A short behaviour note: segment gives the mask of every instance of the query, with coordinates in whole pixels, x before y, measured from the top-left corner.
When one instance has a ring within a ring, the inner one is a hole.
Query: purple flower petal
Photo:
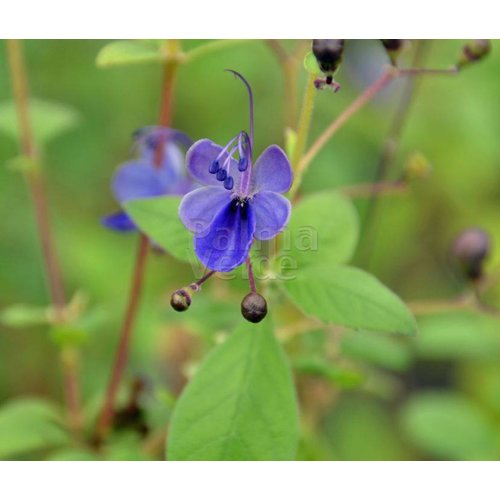
[[[279,193],[287,192],[291,187],[293,180],[293,175],[290,163],[284,151],[278,145],[271,145],[262,153],[255,163],[253,175],[253,192],[264,191],[271,191]]]
[[[216,215],[207,233],[202,235],[195,235],[194,241],[196,254],[201,262],[209,269],[221,272],[228,272],[243,263],[248,255],[253,239],[255,228],[255,220],[252,207],[249,203],[242,207],[236,200],[232,200]]]
[[[112,188],[115,196],[120,203],[139,198],[144,198],[158,196],[165,194],[165,187],[161,172],[145,160],[137,160],[125,164],[118,169],[113,178],[112,183]]]
[[[186,155],[186,163],[188,171],[194,179],[204,185],[215,185],[222,186],[222,183],[217,180],[215,175],[209,173],[209,167],[221,152],[223,148],[208,139],[203,139],[196,142],[188,151]],[[234,178],[234,185],[237,189],[240,183],[241,172],[239,172],[237,163],[234,159],[230,159],[230,169],[229,174]],[[221,168],[227,157],[226,153],[220,161]]]
[[[134,223],[130,217],[124,212],[118,212],[101,218],[101,224],[106,227],[113,230],[125,232],[133,231],[137,229],[136,225]]]
[[[220,185],[218,186],[210,186],[198,188],[184,196],[179,207],[179,215],[181,220],[188,230],[197,233],[205,232],[209,227],[217,213],[221,211],[231,200],[231,193]]]
[[[254,195],[251,204],[254,213],[256,224],[254,237],[259,240],[268,240],[272,238],[282,231],[288,222],[291,212],[291,204],[289,200],[283,196],[274,192],[266,191],[261,191]]]

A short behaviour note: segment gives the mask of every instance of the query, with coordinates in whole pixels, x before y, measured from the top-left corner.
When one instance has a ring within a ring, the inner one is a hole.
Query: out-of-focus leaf
[[[422,357],[428,359],[497,359],[500,354],[500,320],[475,312],[461,311],[459,312],[445,313],[426,316],[418,319],[419,335],[415,340],[418,354]]]
[[[305,57],[304,60],[304,66],[306,70],[310,73],[314,75],[317,75],[321,73],[321,69],[320,69],[318,64],[316,58],[312,52],[308,52]]]
[[[335,460],[404,460],[409,458],[398,436],[394,431],[394,424],[391,419],[391,415],[387,411],[384,406],[371,399],[362,399],[351,396],[342,398],[333,411],[326,419],[324,433],[333,450]]]
[[[412,335],[416,332],[416,325],[413,317],[403,301],[374,277],[361,270],[344,266],[332,266],[328,267],[320,265],[312,267],[298,268],[296,278],[284,281],[284,285],[288,294],[294,303],[306,314],[324,321],[352,327],[384,332]]]
[[[0,312],[0,323],[10,327],[21,328],[49,324],[51,319],[50,314],[50,310],[46,307],[33,306],[31,305],[18,304],[7,307]]]
[[[336,191],[328,191],[306,196],[294,208],[289,225],[282,238],[283,246],[283,254],[292,259],[297,268],[320,263],[325,266],[347,263],[354,252],[358,238],[359,224],[357,213],[351,201]]]
[[[171,196],[133,200],[124,204],[124,208],[137,225],[146,235],[176,258],[187,262],[196,263],[197,261],[194,253],[193,244],[193,236],[183,225],[179,218],[178,209],[181,199],[181,197]]]
[[[175,408],[167,448],[167,459],[172,460],[291,460],[295,458],[299,435],[297,403],[291,373],[286,356],[274,337],[269,318],[258,325],[244,324],[210,354],[183,392]]]
[[[102,67],[147,63],[156,62],[162,62],[165,58],[165,54],[161,51],[161,46],[158,42],[150,40],[125,40],[121,41],[113,41],[103,47],[98,53],[96,61],[97,66]]]
[[[56,408],[44,401],[35,399],[18,399],[9,401],[0,408],[0,459],[13,458],[19,455],[69,444],[69,436],[60,426],[60,416]]]
[[[31,98],[29,106],[30,118],[36,143],[42,146],[54,139],[65,132],[75,127],[79,121],[79,114],[72,108],[62,104]],[[15,105],[13,101],[0,103],[0,131],[8,135],[15,140],[18,140],[19,135],[18,120]]]
[[[412,361],[412,356],[408,345],[395,338],[386,335],[373,332],[359,331],[357,332],[351,331],[346,333],[342,336],[341,345],[342,353],[349,357],[357,359],[392,370],[402,371],[408,368]]]
[[[338,366],[333,363],[317,357],[301,357],[293,363],[294,368],[298,371],[309,375],[318,376],[326,379],[338,386],[347,389],[358,387],[364,380],[364,376],[359,372],[352,369],[345,368]]]
[[[435,457],[450,460],[489,460],[499,458],[495,454],[495,430],[487,414],[472,401],[457,393],[430,391],[415,395],[407,403],[403,409],[401,415],[402,428],[415,446]]]

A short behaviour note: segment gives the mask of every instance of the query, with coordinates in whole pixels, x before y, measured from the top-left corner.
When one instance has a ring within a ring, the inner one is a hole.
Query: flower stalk
[[[54,323],[61,323],[65,321],[64,312],[66,304],[66,300],[60,265],[55,246],[50,219],[42,172],[40,168],[33,168],[24,175],[32,198],[43,258],[47,282],[55,314]],[[31,159],[34,165],[38,165],[39,159],[32,128],[29,107],[29,94],[28,83],[20,40],[7,40],[7,52],[11,76],[13,93],[19,125],[20,138],[22,154]],[[64,382],[64,389],[70,429],[74,432],[75,436],[79,434],[82,424],[80,405],[80,386],[78,372],[78,353],[71,347],[67,346],[60,349],[60,359]]]

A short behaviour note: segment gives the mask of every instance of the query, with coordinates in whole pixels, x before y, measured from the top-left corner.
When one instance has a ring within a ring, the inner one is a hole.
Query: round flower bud
[[[325,73],[334,73],[340,64],[344,47],[344,40],[314,39],[312,45],[312,51],[316,59],[321,70]]]
[[[264,319],[267,314],[267,305],[266,301],[263,296],[255,292],[249,292],[243,299],[241,303],[241,312],[244,318],[249,321],[253,323],[257,323]]]
[[[172,293],[170,303],[173,309],[180,312],[185,311],[190,307],[191,303],[191,297],[184,289],[180,289]]]
[[[452,254],[460,266],[467,277],[472,280],[476,280],[482,276],[482,267],[485,259],[489,253],[491,245],[489,236],[486,232],[479,228],[470,228],[461,232],[454,240],[452,248]]]
[[[482,39],[478,40],[473,40],[463,47],[457,65],[460,68],[469,64],[480,60],[484,58],[491,50],[491,44],[490,40],[486,39]]]

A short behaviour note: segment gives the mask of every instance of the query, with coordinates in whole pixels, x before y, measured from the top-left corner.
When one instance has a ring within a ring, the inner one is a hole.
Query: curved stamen
[[[224,70],[230,72],[242,81],[246,87],[248,92],[249,97],[249,101],[250,129],[250,146],[253,150],[254,128],[254,115],[253,98],[253,94],[250,86],[247,80],[238,72],[234,70],[230,69]]]

